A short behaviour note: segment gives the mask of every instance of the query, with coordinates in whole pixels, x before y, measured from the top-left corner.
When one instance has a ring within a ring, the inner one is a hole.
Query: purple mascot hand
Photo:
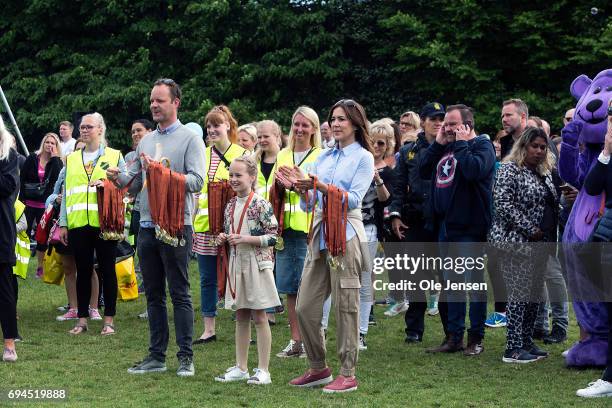
[[[561,133],[563,142],[568,144],[572,146],[577,146],[579,138],[583,125],[583,123],[579,121],[570,121],[561,131]]]

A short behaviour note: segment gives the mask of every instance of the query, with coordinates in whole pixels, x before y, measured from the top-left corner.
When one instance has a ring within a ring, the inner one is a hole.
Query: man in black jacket
[[[466,304],[466,292],[470,295],[470,322],[471,326],[468,330],[468,343],[464,355],[478,355],[483,351],[484,325],[486,317],[486,290],[463,290],[462,283],[484,283],[484,263],[481,268],[476,261],[482,256],[482,249],[471,243],[486,242],[486,236],[491,223],[492,188],[495,160],[495,152],[488,138],[484,136],[477,136],[474,130],[474,119],[472,109],[464,105],[454,105],[447,108],[443,127],[424,154],[420,169],[421,177],[432,176],[431,195],[432,220],[430,225],[436,229],[438,240],[442,245],[440,254],[442,258],[448,257],[455,260],[458,267],[460,259],[472,258],[476,264],[471,268],[443,268],[444,281],[442,285],[443,290],[448,288],[449,283],[459,284],[458,288],[446,290],[448,305],[447,337],[441,346],[428,351],[433,352],[454,352],[463,350],[463,339],[465,328]]]
[[[425,227],[427,223],[431,218],[430,193],[431,185],[431,177],[422,178],[419,173],[419,168],[426,150],[435,139],[436,135],[442,126],[445,110],[441,104],[434,102],[424,106],[421,112],[421,125],[423,129],[417,136],[417,141],[405,143],[400,150],[397,164],[394,170],[395,180],[393,188],[393,200],[389,207],[389,216],[393,233],[399,242],[412,242],[409,248],[410,252],[417,252],[417,246],[422,246],[422,250],[427,249],[418,243],[435,242],[436,238],[432,230]],[[409,292],[410,305],[405,315],[406,333],[405,342],[413,343],[422,341],[424,329],[424,316],[427,304],[424,290],[416,289]],[[444,327],[446,327],[446,303],[440,302],[438,306]],[[413,283],[433,276],[426,276],[422,273],[416,273],[409,278]]]

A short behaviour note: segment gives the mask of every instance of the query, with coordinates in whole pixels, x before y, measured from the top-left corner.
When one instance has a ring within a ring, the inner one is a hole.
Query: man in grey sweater
[[[155,82],[150,99],[150,108],[154,121],[158,123],[157,129],[142,139],[137,148],[136,153],[140,160],[136,160],[123,173],[117,168],[107,169],[107,177],[120,186],[125,186],[133,179],[129,192],[134,193],[140,191],[140,227],[138,249],[147,301],[147,310],[149,318],[150,338],[149,355],[127,371],[132,374],[166,371],[165,358],[169,336],[165,289],[166,279],[174,308],[174,315],[176,339],[179,350],[177,354],[179,365],[177,376],[194,376],[192,343],[193,331],[193,308],[191,300],[188,270],[188,262],[192,244],[192,216],[194,209],[194,192],[199,192],[203,185],[203,176],[205,169],[205,147],[202,139],[182,124],[177,117],[180,104],[181,92],[179,85],[171,79],[160,79]],[[168,159],[172,171],[185,174],[186,182],[185,214],[183,236],[178,238],[186,245],[173,246],[157,240],[155,233],[155,225],[151,218],[147,184],[142,182],[146,179],[146,171],[152,160],[158,161],[162,158]]]

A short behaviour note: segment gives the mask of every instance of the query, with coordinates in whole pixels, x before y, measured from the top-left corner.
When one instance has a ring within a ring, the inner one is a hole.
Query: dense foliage
[[[326,109],[340,97],[351,97],[363,103],[371,120],[384,116],[396,117],[406,109],[418,109],[426,102],[435,100],[447,104],[461,102],[476,108],[476,125],[483,131],[494,133],[499,126],[499,112],[503,98],[522,97],[529,103],[531,113],[548,119],[557,132],[565,109],[574,103],[568,92],[570,82],[582,72],[592,76],[603,69],[612,67],[612,8],[606,0],[561,0],[557,1],[467,0],[308,1],[170,0],[4,0],[0,24],[0,46],[4,62],[0,68],[0,81],[29,146],[36,147],[44,131],[55,130],[59,121],[71,118],[73,112],[96,110],[106,117],[111,145],[127,147],[131,120],[148,114],[148,97],[152,81],[162,76],[175,78],[183,86],[182,121],[200,121],[213,104],[228,103],[241,123],[266,118],[276,119],[286,128],[292,111],[301,104],[311,105],[326,117]]]

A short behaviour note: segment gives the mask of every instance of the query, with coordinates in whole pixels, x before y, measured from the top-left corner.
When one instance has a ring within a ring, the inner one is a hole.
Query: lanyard
[[[311,147],[307,154],[304,157],[298,164],[297,164],[299,168],[314,150],[314,147]],[[295,165],[295,153],[293,150],[292,155],[292,157],[294,165]]]
[[[238,226],[237,233],[234,227],[234,217],[232,214],[231,223],[231,230],[232,234],[238,233],[239,235],[241,230],[244,218],[245,215],[249,205],[254,195],[254,191],[251,191],[245,204],[242,210]]]
[[[211,149],[211,155],[209,155],[208,177],[208,181],[210,182],[214,181],[219,166],[223,163],[226,169],[229,169],[229,163],[225,156],[225,155],[229,150],[232,146],[231,142],[227,149],[222,153],[213,145]],[[213,150],[219,158],[219,162],[211,178],[210,173],[212,163],[212,154]]]

